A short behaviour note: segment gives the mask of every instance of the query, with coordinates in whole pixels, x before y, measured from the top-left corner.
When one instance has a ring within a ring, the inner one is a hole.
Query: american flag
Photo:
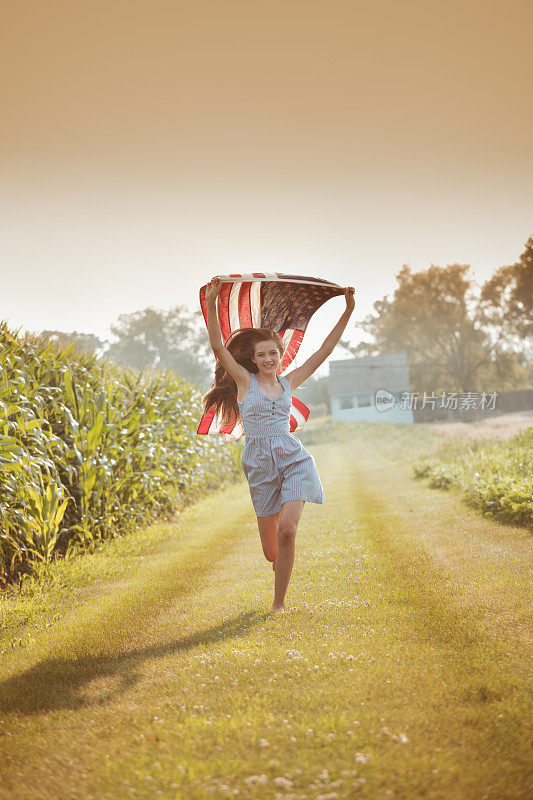
[[[281,335],[285,350],[278,372],[282,375],[296,356],[310,318],[324,303],[332,297],[344,294],[344,289],[339,285],[320,278],[279,273],[244,273],[218,276],[223,283],[218,299],[218,315],[223,341],[227,342],[232,332],[241,328],[267,327]],[[210,408],[201,418],[197,433],[202,434],[222,433],[233,439],[244,434],[240,420],[235,425],[223,426],[222,421]],[[290,422],[290,431],[301,429],[309,417],[309,409],[293,395]],[[206,289],[206,284],[200,288],[200,304],[207,326]]]

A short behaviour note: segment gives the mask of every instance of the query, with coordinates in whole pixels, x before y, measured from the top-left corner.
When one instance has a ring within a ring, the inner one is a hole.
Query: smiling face
[[[280,363],[281,355],[276,343],[272,340],[256,342],[254,349],[254,353],[252,360],[257,366],[260,372],[266,375],[275,375]]]

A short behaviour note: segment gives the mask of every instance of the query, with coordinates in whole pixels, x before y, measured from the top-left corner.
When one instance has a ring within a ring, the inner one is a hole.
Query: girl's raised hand
[[[355,288],[350,286],[345,288],[344,293],[345,295],[347,308],[350,312],[354,310],[355,304],[355,297],[354,299]]]
[[[215,277],[207,284],[206,293],[206,302],[214,302],[219,294],[222,286],[222,282],[219,277]]]

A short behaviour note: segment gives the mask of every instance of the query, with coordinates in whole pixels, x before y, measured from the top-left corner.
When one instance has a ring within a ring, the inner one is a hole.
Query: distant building
[[[406,407],[400,407],[403,392],[406,400],[410,390],[406,353],[400,353],[349,359],[329,362],[329,376],[332,420],[352,422],[358,421],[413,424],[413,412],[408,401],[401,404]]]

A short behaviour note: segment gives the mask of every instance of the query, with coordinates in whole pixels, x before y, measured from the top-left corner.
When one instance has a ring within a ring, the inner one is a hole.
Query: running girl
[[[291,397],[296,388],[311,376],[332,352],[345,329],[355,304],[353,287],[345,287],[346,309],[319,349],[300,366],[282,377],[277,374],[283,354],[283,344],[279,335],[268,328],[246,328],[236,332],[224,347],[216,309],[216,300],[222,285],[220,278],[213,278],[208,285],[206,293],[208,331],[211,347],[218,360],[215,372],[215,384],[203,399],[204,411],[214,406],[228,423],[241,419],[246,441],[241,461],[249,486],[264,554],[275,570],[274,611],[283,610],[285,597],[294,562],[296,532],[305,502],[323,503],[323,491],[314,460],[290,430]]]

